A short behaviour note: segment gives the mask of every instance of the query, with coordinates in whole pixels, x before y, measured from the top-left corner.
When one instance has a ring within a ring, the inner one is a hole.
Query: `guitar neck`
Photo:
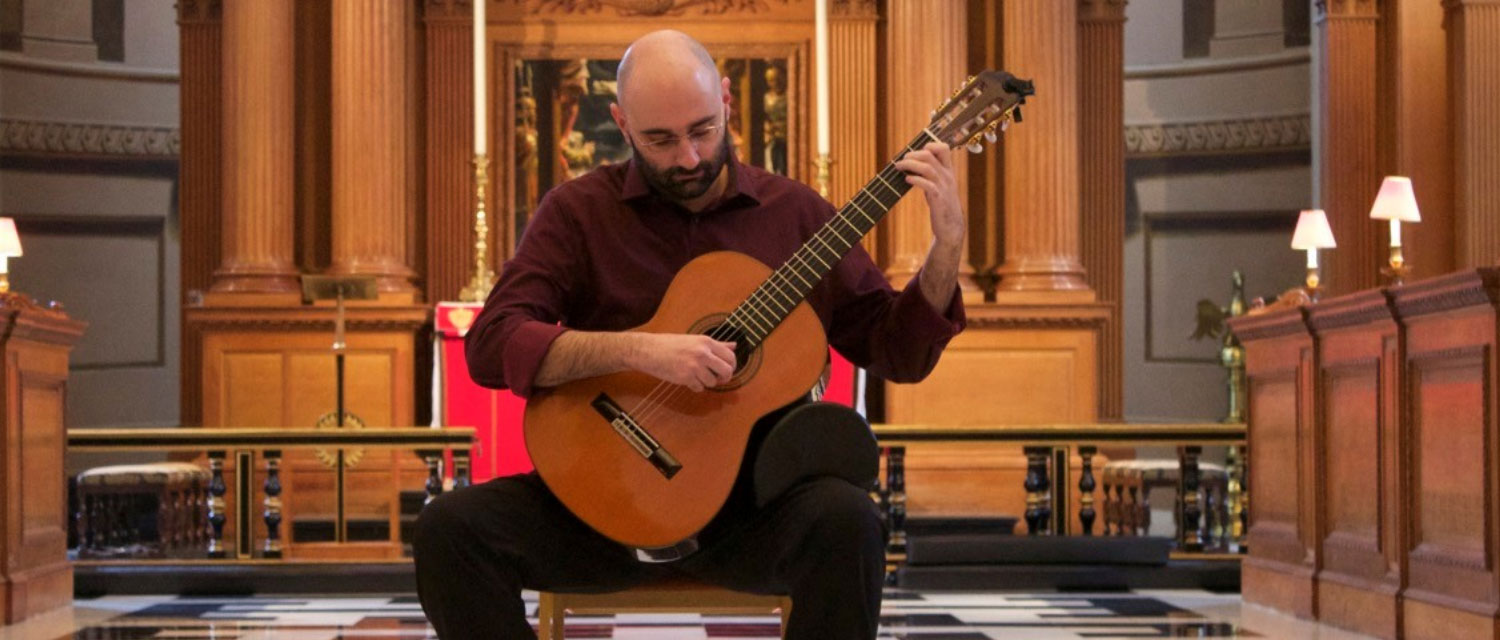
[[[831,270],[853,246],[869,233],[910,188],[904,173],[893,165],[908,153],[938,139],[925,129],[862,188],[825,224],[743,302],[728,317],[727,322],[738,330],[740,339],[752,348],[764,340]]]

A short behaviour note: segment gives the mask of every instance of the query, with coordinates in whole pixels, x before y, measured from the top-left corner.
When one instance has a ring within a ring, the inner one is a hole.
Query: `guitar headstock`
[[[963,87],[934,113],[929,129],[935,136],[954,148],[966,147],[972,152],[983,150],[978,140],[982,136],[991,143],[997,139],[997,131],[1004,131],[1010,121],[1021,121],[1019,106],[1025,102],[1026,97],[1034,94],[1033,82],[1020,79],[1004,71],[987,70],[982,73],[969,78]]]

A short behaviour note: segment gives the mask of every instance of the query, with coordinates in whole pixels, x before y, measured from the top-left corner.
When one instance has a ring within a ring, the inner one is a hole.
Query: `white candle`
[[[817,154],[826,155],[830,153],[830,142],[829,65],[827,13],[827,0],[817,0],[815,14],[816,97],[817,105]]]
[[[1390,225],[1390,247],[1398,247],[1402,246],[1400,230],[1400,220],[1394,218],[1389,221]]]
[[[485,13],[486,0],[474,0],[473,52],[474,118],[474,155],[483,155],[487,153],[487,138],[486,99],[487,95],[485,43],[486,18]]]
[[[1318,248],[1311,248],[1306,250],[1307,252],[1307,269],[1314,269],[1318,268]]]

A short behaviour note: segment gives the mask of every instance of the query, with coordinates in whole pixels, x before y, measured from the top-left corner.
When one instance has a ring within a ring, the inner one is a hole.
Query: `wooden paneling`
[[[1108,311],[1099,305],[1079,310],[973,305],[968,310],[970,326],[950,343],[940,362],[928,378],[917,384],[886,385],[886,422],[901,424],[1021,424],[1055,422],[1090,422],[1097,419],[1097,368],[1099,331]]]
[[[1242,589],[1245,600],[1304,617],[1315,617],[1319,606],[1313,578],[1320,565],[1317,490],[1320,485],[1316,466],[1315,395],[1313,380],[1315,365],[1314,343],[1302,309],[1294,309],[1236,319],[1230,324],[1245,346],[1249,426],[1250,556],[1243,562]]]
[[[1384,400],[1399,397],[1401,362],[1399,337],[1394,317],[1383,291],[1373,290],[1323,301],[1311,311],[1310,322],[1318,336],[1321,413],[1318,427],[1325,445],[1319,449],[1318,464],[1324,471],[1322,567],[1317,577],[1319,618],[1334,625],[1385,638],[1396,638],[1399,632],[1399,604],[1397,596],[1402,580],[1400,551],[1405,513],[1399,500],[1403,469],[1399,455],[1399,407]]]
[[[44,309],[22,295],[0,294],[0,382],[0,419],[5,423],[0,443],[0,625],[7,625],[72,602],[72,569],[67,557],[67,499],[63,481],[66,438],[64,416],[69,351],[82,334],[83,325],[60,311]]]
[[[1229,324],[1245,345],[1249,381],[1250,557],[1244,562],[1244,600],[1384,638],[1500,638],[1500,572],[1495,559],[1500,539],[1500,444],[1496,352],[1500,339],[1500,268],[1485,268],[1328,299],[1315,306],[1235,319]],[[1297,326],[1306,315],[1309,332]]]
[[[1392,290],[1400,318],[1407,328],[1408,432],[1406,455],[1411,477],[1407,588],[1403,595],[1406,638],[1500,638],[1500,572],[1494,556],[1500,543],[1500,494],[1497,490],[1497,447],[1500,443],[1496,406],[1497,307],[1500,303],[1500,270],[1491,268],[1453,274]]]

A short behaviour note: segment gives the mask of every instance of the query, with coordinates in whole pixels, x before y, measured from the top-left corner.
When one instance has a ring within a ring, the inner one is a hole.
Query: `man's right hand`
[[[683,386],[695,392],[728,383],[736,368],[735,343],[719,341],[704,335],[636,333],[637,342],[632,357],[632,368],[670,383]]]

